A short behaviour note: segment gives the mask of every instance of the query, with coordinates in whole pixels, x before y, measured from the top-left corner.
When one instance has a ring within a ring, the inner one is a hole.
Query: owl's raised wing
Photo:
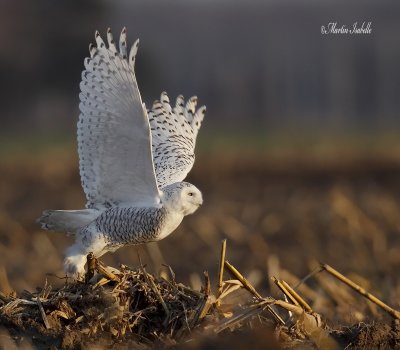
[[[170,102],[167,95],[164,91],[160,97],[160,101],[155,101],[151,110],[148,110],[148,115],[151,128],[152,137],[153,157],[156,173],[158,185],[160,189],[173,183],[183,181],[193,166],[195,158],[194,152],[197,135],[203,119],[207,107],[203,106],[196,111],[197,99],[195,96],[189,99],[186,104],[182,95],[177,97],[175,107],[171,108]]]
[[[115,203],[134,203],[145,206],[158,205],[160,199],[156,180],[151,147],[152,140],[147,113],[141,99],[134,71],[135,57],[138,45],[138,40],[133,44],[128,57],[126,38],[126,29],[124,28],[120,36],[118,52],[109,28],[107,32],[108,48],[97,31],[95,35],[97,47],[93,45],[89,46],[90,56],[84,60],[85,69],[82,73],[82,80],[80,84],[80,114],[78,124],[78,147],[80,171],[82,185],[87,198],[87,207],[99,207],[111,205]]]

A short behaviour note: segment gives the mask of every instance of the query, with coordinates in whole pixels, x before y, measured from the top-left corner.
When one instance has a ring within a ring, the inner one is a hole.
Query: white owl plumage
[[[195,186],[183,181],[194,164],[194,152],[197,135],[204,117],[205,106],[196,110],[197,98],[192,96],[186,103],[181,95],[176,99],[175,107],[171,107],[167,94],[163,91],[159,101],[155,101],[151,109],[147,110],[141,98],[134,69],[139,40],[135,42],[128,55],[125,27],[120,35],[118,51],[110,29],[107,30],[107,47],[97,30],[95,34],[96,45],[89,45],[90,57],[85,58],[80,87],[80,114],[78,124],[78,148],[81,183],[87,198],[86,210],[46,210],[38,220],[44,229],[75,234],[75,244],[67,250],[64,266],[67,272],[73,274],[83,274],[86,255],[91,252],[98,256],[128,244],[136,244],[162,239],[171,233],[180,223],[185,215],[193,213],[202,202],[202,194]]]

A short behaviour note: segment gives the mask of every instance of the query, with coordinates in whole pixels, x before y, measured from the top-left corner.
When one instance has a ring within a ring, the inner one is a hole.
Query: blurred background
[[[116,267],[120,263],[134,266],[138,264],[137,251],[152,271],[158,273],[164,263],[171,265],[180,281],[199,287],[203,270],[208,270],[215,282],[221,238],[228,238],[228,257],[261,291],[272,292],[269,280],[271,274],[303,278],[320,259],[347,274],[352,273],[370,287],[377,286],[382,297],[394,304],[398,303],[400,292],[398,270],[400,266],[400,99],[398,95],[400,88],[400,3],[395,1],[260,1],[183,1],[26,1],[2,0],[0,4],[0,117],[0,289],[4,291],[32,289],[43,284],[47,272],[62,276],[63,251],[73,240],[60,234],[41,231],[34,222],[44,208],[71,209],[83,207],[85,202],[79,180],[75,140],[80,74],[96,29],[103,35],[110,26],[116,37],[126,25],[130,45],[137,37],[141,40],[136,64],[138,83],[147,106],[165,89],[172,100],[181,92],[186,98],[197,94],[200,104],[207,104],[207,116],[199,135],[196,165],[188,178],[204,192],[205,204],[195,215],[188,217],[177,231],[162,242],[144,247],[128,247],[103,259]],[[321,27],[331,22],[351,28],[355,22],[371,22],[372,33],[355,35],[321,35]],[[63,280],[47,275],[52,285],[62,284]]]

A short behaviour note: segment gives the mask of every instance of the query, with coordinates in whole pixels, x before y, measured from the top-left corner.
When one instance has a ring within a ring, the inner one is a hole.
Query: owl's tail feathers
[[[74,234],[80,229],[89,224],[99,216],[101,212],[97,210],[93,209],[83,209],[81,210],[46,210],[43,212],[41,217],[36,220],[40,225],[43,229],[51,231],[62,232],[70,234]]]

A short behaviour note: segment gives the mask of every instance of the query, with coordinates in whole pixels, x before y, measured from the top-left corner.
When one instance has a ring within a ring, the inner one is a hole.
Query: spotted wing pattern
[[[192,97],[185,103],[184,99],[182,95],[178,96],[174,108],[172,108],[167,94],[163,92],[158,100],[154,102],[152,109],[147,111],[151,128],[152,138],[153,157],[158,185],[160,189],[173,183],[183,181],[194,164],[195,157],[194,152],[197,135],[205,114],[206,109],[205,105],[196,110],[197,97]]]
[[[119,50],[117,50],[111,31],[107,30],[108,48],[97,31],[95,35],[96,45],[89,46],[90,56],[84,60],[85,68],[82,74],[82,80],[80,84],[80,114],[78,124],[78,148],[81,180],[87,199],[87,208],[108,206],[117,203],[134,203],[138,206],[159,205],[159,194],[152,157],[151,145],[152,141],[147,112],[142,102],[134,71],[135,56],[137,51],[138,40],[132,47],[128,56],[126,38],[126,29],[124,28],[121,34],[119,42]]]

